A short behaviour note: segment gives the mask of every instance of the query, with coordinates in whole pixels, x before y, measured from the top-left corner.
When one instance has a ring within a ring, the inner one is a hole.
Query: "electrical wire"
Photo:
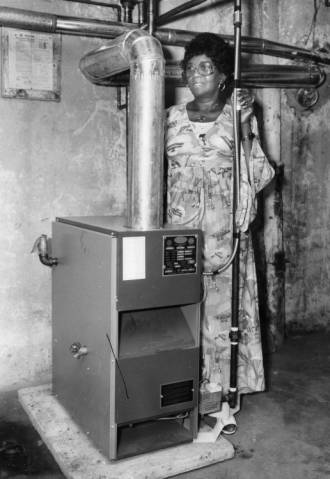
[[[319,4],[317,4],[317,0],[314,0],[314,11],[312,20],[308,35],[306,40],[305,41],[305,46],[306,46],[309,40],[311,35],[312,35],[312,44],[314,47],[315,35],[315,30],[316,26],[317,18],[322,2],[321,0],[319,2]]]
[[[114,352],[109,335],[106,332],[106,337],[110,346],[111,350],[112,353],[115,360],[115,362],[119,372],[122,379],[125,391],[126,397],[128,400],[129,398],[129,397],[126,383],[122,372],[117,359]]]

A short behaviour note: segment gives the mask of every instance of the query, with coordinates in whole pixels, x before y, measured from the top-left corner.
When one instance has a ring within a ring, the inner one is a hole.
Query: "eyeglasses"
[[[212,62],[208,61],[202,61],[197,65],[189,64],[186,66],[185,73],[186,76],[190,76],[195,75],[193,74],[197,72],[197,73],[202,76],[208,76],[214,73],[215,69],[215,67]]]

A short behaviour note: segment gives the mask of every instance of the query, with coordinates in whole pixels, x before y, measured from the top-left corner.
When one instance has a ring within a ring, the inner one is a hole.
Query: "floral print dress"
[[[194,124],[189,119],[185,104],[177,105],[168,109],[165,147],[168,162],[167,193],[167,223],[201,228],[204,238],[203,258],[205,271],[217,270],[226,263],[232,251],[232,172],[234,148],[232,106],[228,103],[206,133],[199,135]],[[264,375],[259,320],[256,273],[251,238],[248,228],[256,213],[256,194],[272,179],[274,172],[261,149],[257,133],[256,121],[254,117],[250,123],[255,136],[253,140],[249,163],[247,167],[242,150],[240,198],[239,212],[236,217],[241,231],[240,266],[240,303],[239,320],[241,335],[239,346],[238,371],[238,392],[245,393],[264,390]],[[228,393],[230,366],[231,287],[231,266],[222,273],[212,276],[205,276],[205,299],[202,306],[201,334],[202,362],[202,380],[221,384],[224,393]]]

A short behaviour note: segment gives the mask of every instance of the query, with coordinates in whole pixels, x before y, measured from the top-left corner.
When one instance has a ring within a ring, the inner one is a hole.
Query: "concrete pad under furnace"
[[[234,456],[234,450],[232,444],[222,437],[214,444],[193,443],[169,448],[117,461],[112,463],[96,449],[89,440],[87,436],[74,422],[52,393],[50,384],[40,386],[22,389],[18,391],[19,400],[29,417],[32,423],[53,455],[64,475],[69,479],[149,479],[153,478],[162,479],[227,460]]]

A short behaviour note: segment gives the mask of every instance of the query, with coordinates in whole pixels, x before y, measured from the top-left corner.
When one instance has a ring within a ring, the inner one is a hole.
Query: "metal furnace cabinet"
[[[199,352],[201,281],[201,234],[200,230],[164,229],[137,231],[127,228],[123,217],[73,217],[59,218],[53,223],[52,244],[52,255],[58,259],[58,265],[53,268],[52,284],[53,330],[53,393],[100,451],[112,460],[192,441],[197,433],[199,377]]]

